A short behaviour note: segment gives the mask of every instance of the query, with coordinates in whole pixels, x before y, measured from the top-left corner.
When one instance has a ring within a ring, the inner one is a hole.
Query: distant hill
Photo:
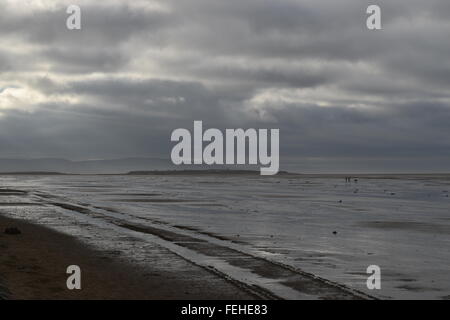
[[[18,172],[0,172],[0,175],[71,175],[69,174],[56,172],[40,171],[20,171]]]
[[[199,170],[165,170],[161,171],[157,170],[147,171],[132,171],[127,174],[129,175],[256,175],[260,175],[260,170],[241,170],[219,169],[201,169]],[[281,171],[277,173],[280,175],[289,174],[289,172]]]
[[[56,158],[40,158],[38,159],[0,159],[0,173],[22,173],[26,172],[41,173],[47,172],[52,173],[73,173],[78,174],[83,173],[87,174],[92,173],[104,174],[111,173],[125,173],[130,171],[143,170],[171,170],[173,166],[169,160],[154,158],[129,158],[106,160],[94,160],[74,161]]]
[[[185,165],[179,166],[173,165],[170,159],[152,158],[127,158],[104,160],[90,160],[76,161],[59,158],[18,159],[5,159],[0,159],[0,174],[115,174],[146,175],[201,174],[260,174],[260,165],[255,165],[251,166],[247,165],[233,166],[235,165],[215,165],[211,166],[205,165]],[[285,173],[280,171],[279,174]]]

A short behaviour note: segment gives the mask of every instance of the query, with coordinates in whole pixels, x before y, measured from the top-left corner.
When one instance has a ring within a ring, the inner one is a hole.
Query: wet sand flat
[[[255,299],[253,295],[200,268],[185,261],[169,252],[161,249],[158,256],[154,255],[153,259],[164,259],[168,265],[175,262],[181,264],[179,273],[168,271],[160,266],[153,268],[143,269],[138,266],[117,261],[111,256],[95,251],[73,238],[46,228],[21,221],[0,216],[0,299]],[[82,271],[82,290],[68,290],[66,286],[67,277],[66,272],[67,267],[74,264],[79,265]],[[17,235],[8,235],[3,233],[4,229],[11,226],[18,227],[23,234]]]
[[[31,222],[71,236],[79,241],[96,249],[97,255],[147,270],[162,270],[176,275],[188,265],[195,266],[216,281],[229,283],[260,298],[305,299],[398,299],[448,299],[450,287],[448,283],[450,254],[445,250],[450,244],[449,190],[450,182],[447,176],[360,176],[347,183],[343,176],[285,176],[265,178],[246,176],[168,176],[81,175],[77,176],[15,176],[1,177],[0,186],[1,202],[10,204],[0,207],[0,211],[6,216]],[[382,271],[382,291],[369,290],[366,285],[367,275],[366,270],[369,265],[379,265]],[[193,281],[194,285],[202,286],[204,281]]]

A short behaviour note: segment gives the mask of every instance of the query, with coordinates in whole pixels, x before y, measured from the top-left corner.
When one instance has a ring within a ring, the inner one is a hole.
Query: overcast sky
[[[281,162],[305,171],[344,171],[348,169],[371,171],[450,171],[450,0],[399,0],[393,1],[337,0],[114,0],[88,1],[0,0],[0,157],[64,157],[70,159],[89,159],[146,156],[169,157],[172,146],[170,135],[175,128],[192,128],[193,120],[203,120],[205,127],[228,128],[280,128]],[[366,27],[366,9],[369,4],[379,4],[382,10],[382,31],[369,31]],[[78,4],[82,10],[82,31],[71,31],[66,28],[66,9],[69,4]]]

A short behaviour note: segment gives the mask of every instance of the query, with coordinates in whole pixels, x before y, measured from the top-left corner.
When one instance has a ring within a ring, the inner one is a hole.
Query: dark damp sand
[[[254,299],[254,296],[229,282],[164,250],[155,258],[154,269],[150,270],[122,262],[91,249],[74,238],[51,230],[44,227],[2,217],[0,212],[0,298],[15,299]],[[67,276],[66,271],[68,266],[76,263],[82,270],[82,290],[69,291],[66,287]],[[181,266],[179,272],[167,271],[161,261],[171,264],[176,260],[177,265]],[[3,232],[8,227],[17,227],[23,232],[19,235],[8,235]]]

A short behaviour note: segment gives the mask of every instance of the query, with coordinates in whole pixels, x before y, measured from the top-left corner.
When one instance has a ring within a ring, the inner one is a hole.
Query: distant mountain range
[[[14,173],[15,174],[22,173],[45,174],[121,174],[125,173],[138,174],[174,174],[174,170],[181,171],[192,170],[192,173],[206,170],[210,173],[226,170],[231,170],[242,173],[250,172],[256,169],[259,173],[259,166],[250,166],[242,165],[238,166],[228,165],[215,165],[211,166],[205,165],[187,165],[177,166],[173,165],[170,159],[154,158],[125,158],[105,160],[88,160],[76,161],[59,158],[18,159],[6,158],[0,159],[0,174]]]
[[[0,173],[26,172],[81,173],[87,174],[92,173],[104,174],[111,173],[126,173],[130,171],[165,170],[171,170],[176,167],[169,160],[157,158],[128,158],[105,160],[91,160],[75,161],[57,158],[40,158],[38,159],[0,159]]]

